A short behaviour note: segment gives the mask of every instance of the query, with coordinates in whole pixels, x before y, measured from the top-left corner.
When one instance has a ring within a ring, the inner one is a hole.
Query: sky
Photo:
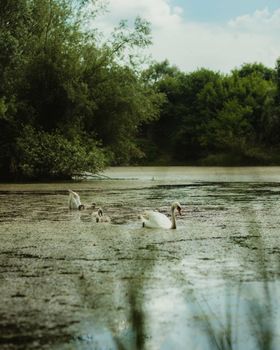
[[[276,60],[280,55],[280,0],[108,0],[108,12],[99,16],[96,23],[99,28],[105,32],[112,30],[121,19],[127,19],[130,23],[137,15],[147,20],[151,23],[153,43],[149,49],[149,53],[153,59],[159,62],[168,59],[171,65],[176,65],[181,71],[190,72],[200,68],[206,68],[224,73],[228,73],[233,69],[241,67],[245,63],[262,63],[268,67],[275,67]]]

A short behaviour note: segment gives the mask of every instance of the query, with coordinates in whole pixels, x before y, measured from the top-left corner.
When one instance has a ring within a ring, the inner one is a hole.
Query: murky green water
[[[0,184],[0,261],[1,295],[0,343],[2,349],[121,349],[121,344],[127,349],[133,349],[135,344],[147,349],[277,349],[280,342],[278,301],[280,293],[279,277],[280,243],[280,168],[205,168],[174,167],[170,168],[113,168],[106,172],[107,179],[68,183],[34,184]],[[177,230],[143,229],[137,217],[144,209],[155,209],[169,215],[172,200],[178,200],[183,208],[182,216],[177,218]],[[95,202],[111,219],[111,224],[96,224],[90,209],[80,212],[70,212],[67,206],[68,188],[77,191],[86,207]]]

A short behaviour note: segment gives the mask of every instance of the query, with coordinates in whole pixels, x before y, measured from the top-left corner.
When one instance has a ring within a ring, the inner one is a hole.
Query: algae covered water
[[[0,249],[1,295],[0,344],[3,349],[175,349],[277,349],[280,340],[278,299],[280,295],[279,274],[280,250],[279,242],[280,203],[280,168],[252,168],[130,167],[108,169],[100,179],[64,183],[22,184],[0,184]],[[138,214],[149,208],[170,215],[170,205],[175,199],[182,204],[182,216],[177,217],[177,230],[143,229]],[[86,207],[84,211],[68,211],[68,188],[78,192]],[[90,207],[93,202],[111,217],[111,223],[96,223]]]

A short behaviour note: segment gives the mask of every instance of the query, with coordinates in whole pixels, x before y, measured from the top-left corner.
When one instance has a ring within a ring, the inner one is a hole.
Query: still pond
[[[109,169],[94,179],[64,183],[0,184],[0,312],[0,349],[167,349],[247,349],[280,349],[280,315],[279,311],[280,281],[280,167],[228,168],[164,167],[118,167]],[[181,203],[182,215],[177,217],[177,230],[143,228],[137,216],[147,209],[156,210],[170,216],[170,205],[175,200]],[[69,211],[68,206],[68,188],[79,193],[82,202],[87,207],[82,211]],[[111,223],[96,223],[91,205],[94,201],[111,219]]]

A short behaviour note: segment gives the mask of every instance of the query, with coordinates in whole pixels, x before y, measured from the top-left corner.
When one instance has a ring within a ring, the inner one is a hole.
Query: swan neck
[[[171,212],[171,220],[172,218],[171,223],[172,221],[171,229],[176,229],[176,221],[175,212],[175,208],[172,207]]]

